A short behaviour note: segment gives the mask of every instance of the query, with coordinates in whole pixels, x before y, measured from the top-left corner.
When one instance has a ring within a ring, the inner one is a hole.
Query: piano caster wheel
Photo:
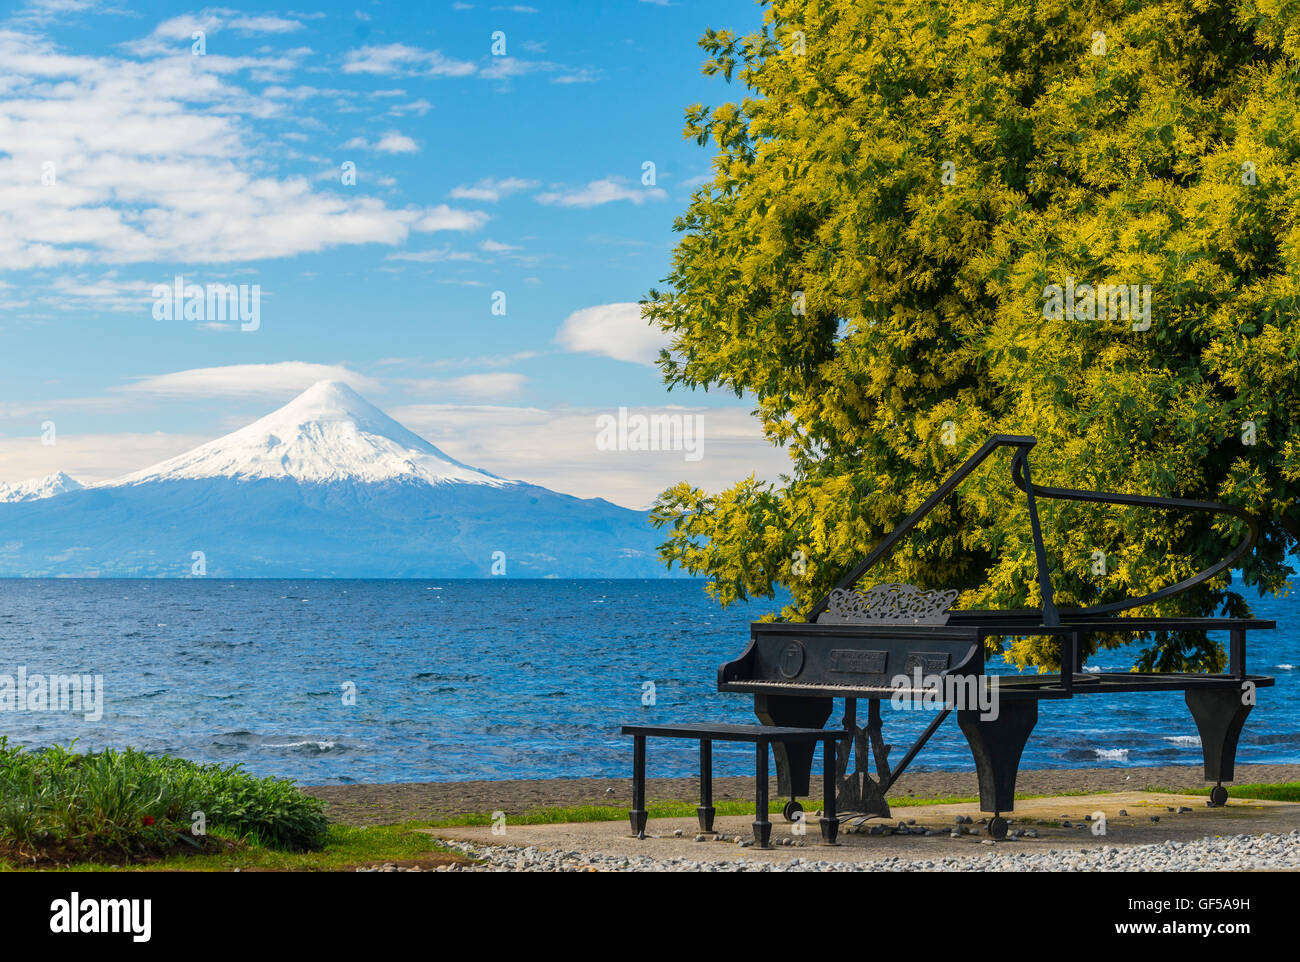
[[[1006,819],[996,815],[988,824],[988,830],[990,837],[996,840],[1005,840],[1008,830],[1008,823]]]
[[[1210,802],[1212,807],[1224,807],[1228,799],[1228,793],[1226,788],[1221,785],[1217,785],[1211,790],[1210,797]]]
[[[803,808],[800,802],[793,799],[785,803],[783,810],[783,816],[787,822],[795,822],[797,814],[803,812]]]

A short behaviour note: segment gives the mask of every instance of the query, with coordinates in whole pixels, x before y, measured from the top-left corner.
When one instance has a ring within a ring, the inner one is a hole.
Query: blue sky
[[[692,2],[369,3],[219,7],[95,0],[35,0],[0,13],[0,478],[15,481],[61,469],[84,481],[106,480],[185,450],[271,410],[320,377],[340,377],[457,458],[574,493],[641,505],[679,477],[716,488],[755,471],[770,479],[786,461],[761,440],[745,402],[720,393],[668,394],[651,363],[659,342],[628,307],[667,274],[674,217],[709,174],[711,153],[680,137],[686,105],[734,98],[740,92],[701,75],[697,38],[709,27],[748,32],[761,23],[761,8],[748,0]],[[599,452],[594,417],[621,407],[664,412],[672,404],[705,413],[705,458],[686,465],[680,452]],[[261,292],[260,326],[154,319],[152,290],[179,275],[192,284],[257,284]],[[356,164],[356,184],[343,184],[344,162]],[[54,421],[56,444],[41,443],[46,421]],[[505,294],[505,316],[492,312],[496,291]],[[645,163],[654,163],[654,184],[642,183]]]

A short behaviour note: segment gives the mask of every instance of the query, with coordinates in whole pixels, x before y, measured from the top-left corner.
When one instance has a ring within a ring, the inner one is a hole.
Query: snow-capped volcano
[[[437,484],[449,482],[501,485],[513,483],[456,461],[382,412],[343,382],[326,380],[316,383],[290,403],[242,429],[149,468],[108,483],[117,485],[224,477],[239,480],[289,479],[315,483],[345,481],[372,483],[405,480]]]
[[[0,577],[33,576],[367,578],[557,577],[640,578],[666,576],[655,550],[659,539],[646,514],[596,499],[580,499],[521,481],[511,481],[456,461],[376,408],[343,383],[326,380],[252,424],[174,458],[115,480],[82,488],[64,474],[18,487],[50,493],[0,505]]]
[[[15,483],[0,483],[0,503],[34,501],[52,497],[56,495],[81,489],[84,485],[62,472],[58,472],[44,477]]]

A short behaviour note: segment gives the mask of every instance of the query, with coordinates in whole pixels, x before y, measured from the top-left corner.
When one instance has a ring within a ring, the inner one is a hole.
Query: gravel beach
[[[991,846],[988,855],[936,858],[893,856],[871,861],[838,861],[813,855],[782,862],[760,860],[658,859],[649,857],[541,850],[535,847],[509,847],[447,841],[446,846],[478,862],[438,866],[434,871],[467,872],[520,871],[543,872],[590,871],[649,872],[659,871],[684,872],[756,871],[761,872],[1055,872],[1123,872],[1300,870],[1300,829],[1289,833],[1205,838],[1189,842],[1174,841],[1124,848],[1110,846],[1089,850],[1070,849],[1041,852],[1006,851],[1005,843]]]

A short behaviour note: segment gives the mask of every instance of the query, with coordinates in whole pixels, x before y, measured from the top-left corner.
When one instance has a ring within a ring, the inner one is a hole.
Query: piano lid
[[[1037,575],[1042,601],[1042,625],[1060,625],[1037,512],[1036,497],[1083,502],[1228,514],[1245,520],[1249,535],[1220,561],[1181,581],[1136,598],[1068,611],[1073,615],[1109,614],[1145,605],[1188,590],[1226,570],[1254,546],[1260,534],[1260,520],[1242,508],[1216,502],[1099,492],[1034,485],[1029,474],[1028,452],[1038,443],[1033,436],[999,435],[992,436],[921,505],[882,540],[867,557],[844,576],[809,612],[808,621],[822,623],[881,623],[946,624],[949,608],[959,592],[953,590],[924,592],[914,586],[888,582],[861,592],[853,588],[858,579],[895,548],[904,535],[955,489],[977,467],[1000,447],[1016,447],[1012,462],[1012,482],[1025,494],[1036,559]]]

